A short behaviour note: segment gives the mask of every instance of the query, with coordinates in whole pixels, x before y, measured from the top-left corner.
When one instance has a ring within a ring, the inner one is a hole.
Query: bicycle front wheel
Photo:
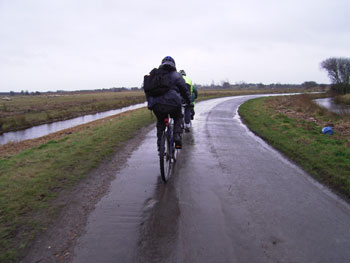
[[[162,180],[166,183],[169,180],[172,169],[172,164],[173,166],[172,159],[172,155],[170,147],[170,141],[168,138],[167,134],[164,132],[161,139],[160,150],[159,154],[160,160],[160,166],[161,176]]]

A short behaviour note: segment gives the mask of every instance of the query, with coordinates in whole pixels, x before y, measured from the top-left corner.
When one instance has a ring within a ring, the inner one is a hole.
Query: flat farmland
[[[142,89],[135,91],[131,91],[111,92],[113,91],[75,92],[49,93],[40,95],[20,95],[10,96],[6,98],[0,96],[0,134],[6,132],[20,130],[42,124],[55,122],[94,113],[117,109],[140,103],[145,102],[146,98]],[[245,90],[233,89],[199,89],[197,101],[220,97],[270,93],[303,92],[306,90],[298,89],[249,89]]]

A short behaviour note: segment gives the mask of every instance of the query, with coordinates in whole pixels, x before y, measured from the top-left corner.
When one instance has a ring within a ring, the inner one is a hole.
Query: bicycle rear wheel
[[[171,174],[173,162],[172,161],[172,155],[170,147],[170,142],[166,133],[164,132],[161,139],[160,150],[159,154],[160,160],[160,164],[161,176],[162,180],[166,183],[168,181]]]

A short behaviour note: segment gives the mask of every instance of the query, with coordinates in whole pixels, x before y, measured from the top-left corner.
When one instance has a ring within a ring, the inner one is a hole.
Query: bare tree
[[[345,93],[350,93],[350,58],[337,58],[333,57],[325,60],[321,62],[321,68],[322,68],[327,71],[328,75],[330,78],[333,85],[332,86],[334,90],[338,93],[347,94]]]
[[[341,82],[345,84],[350,85],[350,59],[348,58],[340,58],[339,61],[339,73],[341,81]]]

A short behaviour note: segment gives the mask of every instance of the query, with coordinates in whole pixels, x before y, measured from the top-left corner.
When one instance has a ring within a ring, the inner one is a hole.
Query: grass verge
[[[251,100],[245,103],[240,107],[239,112],[244,121],[250,129],[288,157],[302,167],[319,181],[328,186],[344,197],[350,199],[350,120],[348,116],[341,116],[330,113],[314,104],[309,97],[303,95],[301,96],[291,96],[262,98]],[[331,136],[322,134],[321,129],[328,124],[334,125],[335,134]]]
[[[58,195],[60,190],[71,186],[83,178],[103,160],[110,156],[126,141],[136,135],[141,128],[155,121],[155,119],[146,108],[133,111],[94,122],[73,133],[53,139],[45,143],[13,155],[0,158],[0,262],[16,262],[20,257],[21,253],[39,232],[45,229],[49,219],[58,213],[57,209],[48,207],[48,202]],[[43,212],[40,217],[32,215],[37,215],[39,211]]]

